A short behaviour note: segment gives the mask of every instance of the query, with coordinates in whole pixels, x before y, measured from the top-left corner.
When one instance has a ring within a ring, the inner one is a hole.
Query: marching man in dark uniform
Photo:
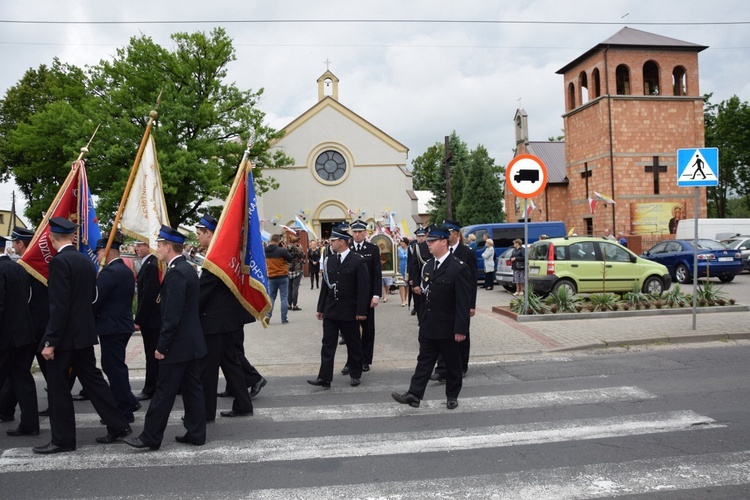
[[[50,260],[48,284],[50,311],[50,317],[42,343],[42,354],[47,361],[48,394],[52,440],[48,445],[32,448],[35,453],[46,454],[72,451],[76,449],[76,432],[73,400],[70,392],[69,371],[74,368],[79,380],[95,409],[107,427],[107,436],[97,438],[97,442],[110,443],[132,432],[125,417],[118,408],[110,389],[96,365],[94,346],[97,342],[96,326],[93,305],[96,298],[96,271],[93,263],[74,246],[77,225],[64,217],[56,217],[49,220],[50,230],[49,236],[52,246],[59,252]]]
[[[208,353],[203,359],[201,379],[203,386],[207,421],[214,421],[216,416],[219,367],[223,369],[229,392],[235,397],[231,411],[221,411],[221,416],[226,417],[248,416],[253,414],[253,407],[246,383],[238,351],[235,345],[235,336],[238,332],[244,336],[244,328],[246,312],[229,288],[215,275],[204,267],[200,279],[200,319]],[[197,225],[197,238],[201,247],[208,249],[219,221],[206,212]]]
[[[419,353],[416,367],[409,389],[406,393],[392,393],[393,399],[402,404],[408,404],[413,407],[419,407],[432,371],[440,353],[445,361],[447,408],[454,409],[458,407],[457,399],[462,387],[461,354],[458,346],[467,339],[469,324],[469,309],[471,297],[471,288],[476,288],[476,283],[470,284],[470,273],[467,265],[449,253],[448,246],[449,233],[447,229],[430,226],[427,239],[433,259],[429,260],[424,268],[419,292],[424,296],[424,303],[419,331]]]
[[[426,241],[426,230],[420,227],[415,230],[416,239],[410,243],[407,264],[407,269],[409,281],[409,285],[412,287],[414,304],[412,315],[417,315],[418,321],[421,316],[420,311],[424,298],[419,292],[421,281],[422,268],[431,257]]]
[[[199,316],[200,285],[197,273],[182,255],[185,237],[171,227],[162,225],[157,242],[157,251],[164,262],[168,264],[160,294],[160,305],[162,317],[160,335],[154,355],[160,361],[156,389],[145,417],[144,429],[139,436],[123,439],[128,445],[138,448],[158,449],[161,445],[163,437],[178,390],[181,389],[185,411],[184,425],[187,430],[186,435],[174,437],[179,442],[202,446],[206,439],[206,421],[204,397],[200,376],[200,361],[207,353]]]
[[[98,297],[94,306],[97,332],[100,340],[102,369],[106,375],[118,407],[129,422],[135,421],[133,413],[142,407],[132,392],[129,379],[128,367],[125,362],[127,346],[134,330],[132,311],[135,285],[135,278],[131,270],[120,257],[120,248],[122,242],[115,240],[106,255],[107,239],[99,239],[95,248],[99,261],[103,258],[105,263],[97,278]]]
[[[372,289],[365,260],[362,256],[351,251],[348,245],[349,234],[339,225],[332,228],[330,239],[333,254],[324,261],[323,274],[325,285],[321,286],[316,317],[323,320],[323,334],[321,354],[321,365],[317,379],[307,381],[310,385],[320,386],[326,389],[330,388],[333,376],[334,360],[339,332],[343,335],[348,351],[347,364],[351,378],[350,386],[358,386],[360,382],[362,366],[362,347],[360,341],[359,322],[364,321],[371,303]]]
[[[35,382],[30,370],[36,349],[28,303],[31,293],[29,277],[26,271],[5,254],[6,239],[0,236],[0,385],[7,379],[10,381],[10,389],[19,403],[21,414],[20,425],[15,429],[7,429],[8,436],[35,436],[39,434],[39,424],[38,407]]]
[[[382,275],[380,255],[380,251],[377,245],[365,241],[367,224],[359,219],[350,225],[353,241],[350,245],[350,250],[364,258],[366,263],[371,289],[371,296],[366,319],[360,322],[362,352],[363,356],[362,371],[368,372],[373,361],[375,330],[375,309],[378,305],[382,288]],[[342,374],[347,374],[352,368],[349,364],[342,370]]]
[[[158,373],[158,361],[154,355],[159,336],[161,321],[160,305],[157,301],[160,287],[159,270],[157,257],[151,255],[148,242],[135,242],[135,253],[141,260],[141,267],[138,273],[136,282],[137,294],[137,309],[135,317],[135,326],[140,329],[146,361],[146,369],[144,385],[141,391],[136,397],[139,401],[150,399],[154,394]]]

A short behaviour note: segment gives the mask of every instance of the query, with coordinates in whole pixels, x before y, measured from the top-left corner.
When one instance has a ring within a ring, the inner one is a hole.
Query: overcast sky
[[[83,67],[109,58],[133,36],[145,34],[161,45],[171,47],[170,33],[207,31],[222,25],[234,41],[238,60],[230,66],[228,79],[242,89],[266,89],[260,106],[269,124],[279,130],[317,101],[316,81],[331,60],[330,69],[339,79],[339,101],[408,147],[411,160],[455,129],[471,149],[482,143],[501,166],[511,161],[514,144],[513,117],[519,105],[528,112],[531,141],[563,134],[564,84],[556,70],[626,26],[710,47],[699,55],[701,93],[713,92],[715,104],[736,94],[746,102],[750,97],[750,25],[724,23],[750,20],[750,4],[745,0],[685,1],[647,0],[528,0],[524,2],[480,0],[377,0],[209,1],[172,0],[112,2],[97,0],[36,0],[27,2],[0,0],[0,21],[133,22],[121,24],[49,24],[0,22],[0,94],[18,82],[26,70],[51,63],[53,58]],[[10,209],[11,184],[0,185],[0,209]],[[375,23],[313,22],[322,20],[389,20]],[[398,20],[443,20],[451,22],[392,22]],[[480,23],[475,21],[525,21],[529,23]],[[296,21],[294,22],[233,22],[229,21]]]

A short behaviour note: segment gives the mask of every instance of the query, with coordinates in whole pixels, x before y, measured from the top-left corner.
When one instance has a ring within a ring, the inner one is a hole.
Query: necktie
[[[342,261],[341,254],[337,254],[337,256],[338,264],[340,265]]]
[[[433,272],[437,271],[438,268],[440,263],[437,259],[435,262],[435,264]]]
[[[359,244],[357,246],[357,252],[361,252],[362,248],[362,246],[363,245]]]
[[[453,250],[454,250],[452,246],[450,249],[450,254],[453,254]]]

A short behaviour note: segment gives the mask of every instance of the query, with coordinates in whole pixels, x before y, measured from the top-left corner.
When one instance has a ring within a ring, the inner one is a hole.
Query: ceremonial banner
[[[250,314],[267,327],[265,316],[271,309],[271,301],[268,295],[268,282],[264,248],[262,243],[260,222],[258,214],[251,169],[247,161],[244,157],[242,163],[235,178],[204,261],[203,267],[221,279]]]
[[[123,233],[137,240],[147,242],[153,254],[156,254],[156,241],[161,225],[169,225],[167,210],[153,136],[149,134],[148,139],[136,171],[130,191],[122,213],[120,224]]]
[[[315,239],[319,239],[318,238],[315,232],[306,224],[301,220],[299,216],[295,216],[295,220],[298,226],[302,229],[307,232],[308,236],[308,237],[311,236]]]
[[[94,266],[98,269],[98,263],[93,247],[101,236],[97,218],[87,181],[84,160],[78,160],[72,164],[71,170],[45,215],[44,219],[37,229],[31,243],[19,262],[32,276],[46,285],[49,273],[48,263],[57,253],[49,240],[49,218],[64,217],[78,224],[79,228],[75,244],[79,250],[90,258]]]

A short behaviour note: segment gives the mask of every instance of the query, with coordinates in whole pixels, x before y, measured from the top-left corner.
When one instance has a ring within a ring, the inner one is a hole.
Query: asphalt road
[[[627,352],[598,350],[580,354],[548,355],[473,365],[455,411],[446,410],[442,384],[430,383],[422,408],[414,409],[393,403],[389,393],[407,389],[410,370],[368,372],[359,388],[350,388],[342,375],[329,392],[309,386],[297,377],[274,376],[255,402],[255,417],[219,420],[208,428],[209,443],[199,448],[174,443],[174,436],[182,433],[179,409],[174,412],[161,451],[141,452],[123,444],[97,445],[94,438],[105,433],[89,403],[76,403],[79,431],[77,452],[45,457],[32,455],[30,447],[48,442],[48,419],[43,419],[43,434],[37,438],[0,438],[0,491],[3,498],[145,498],[360,499],[489,498],[507,499],[640,498],[689,499],[750,497],[750,363],[750,342],[705,346],[641,348]],[[141,412],[133,426],[137,433],[143,424]],[[229,408],[231,401],[223,398],[219,408]]]

